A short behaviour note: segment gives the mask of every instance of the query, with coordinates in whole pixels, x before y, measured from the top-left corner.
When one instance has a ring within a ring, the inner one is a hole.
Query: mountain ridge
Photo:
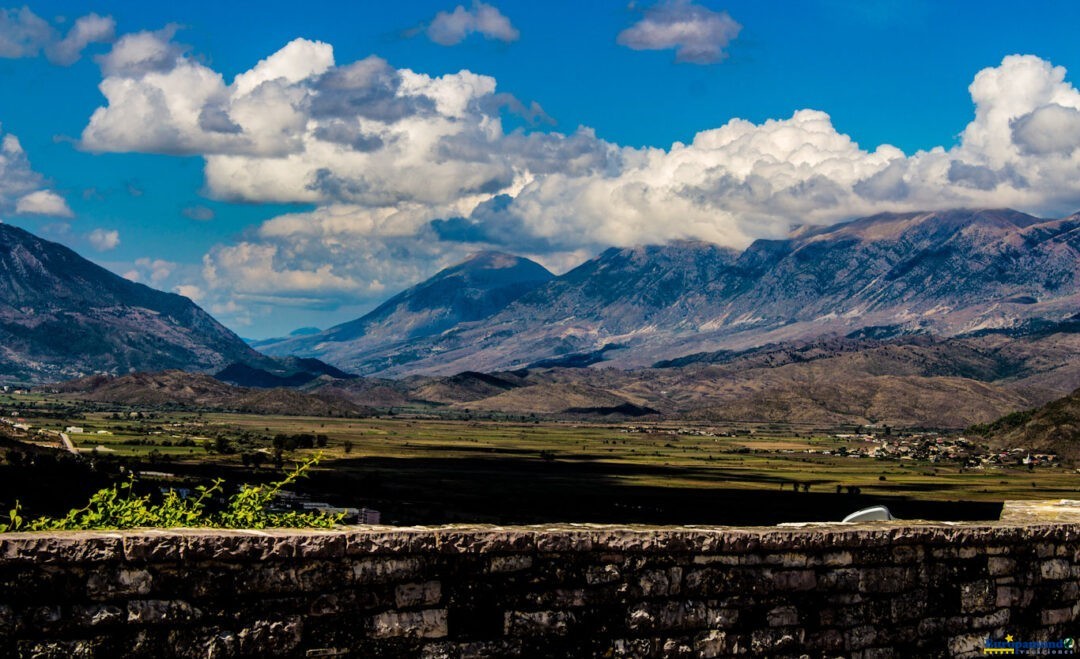
[[[122,373],[132,370],[156,370],[175,368],[209,372],[232,362],[265,363],[266,359],[190,300],[178,294],[159,291],[125,279],[85,259],[72,250],[14,226],[0,223],[0,379],[12,382],[36,382],[82,376],[93,372]]]
[[[844,335],[870,328],[892,328],[893,333],[928,333],[946,336],[1017,325],[1033,318],[1061,321],[1080,304],[1080,215],[1048,220],[1008,209],[961,209],[949,211],[883,214],[826,227],[804,227],[785,240],[757,240],[741,252],[698,241],[678,241],[664,245],[609,249],[563,275],[539,285],[485,318],[463,322],[431,335],[366,347],[359,353],[327,341],[302,353],[356,373],[390,376],[504,370],[580,355],[587,361],[629,369],[698,352],[733,350],[824,335]],[[587,357],[602,350],[602,361]]]
[[[382,344],[406,343],[410,340],[435,335],[458,324],[488,317],[530,290],[554,277],[549,271],[529,259],[494,251],[481,251],[470,256],[466,261],[442,270],[432,277],[393,296],[362,317],[313,334],[289,337],[275,343],[260,342],[259,347],[269,355],[315,357],[329,362],[346,360],[341,358],[342,353],[362,350]],[[326,352],[319,346],[335,346]]]

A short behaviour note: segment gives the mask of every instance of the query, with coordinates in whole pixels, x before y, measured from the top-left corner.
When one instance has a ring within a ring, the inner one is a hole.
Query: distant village
[[[831,434],[831,438],[845,443],[836,448],[826,449],[807,448],[802,451],[808,454],[829,455],[858,459],[866,458],[937,463],[948,462],[965,468],[978,469],[1008,466],[1044,467],[1057,468],[1062,466],[1059,456],[1053,453],[1043,453],[1022,447],[995,449],[962,436],[954,436],[931,432],[907,432],[895,434],[887,427],[872,427],[865,431]],[[658,434],[676,436],[733,437],[752,435],[752,431],[736,432],[691,427],[663,428],[652,426],[629,426],[621,431],[627,433]],[[781,449],[781,453],[797,453],[795,449]]]

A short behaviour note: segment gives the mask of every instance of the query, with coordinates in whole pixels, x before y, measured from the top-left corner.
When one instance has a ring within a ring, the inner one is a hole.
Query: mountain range
[[[48,382],[94,375],[71,391],[110,399],[146,397],[220,409],[287,409],[292,403],[307,411],[330,405],[339,413],[417,405],[454,411],[628,417],[656,415],[706,421],[784,421],[965,427],[1062,398],[1080,385],[1080,215],[1049,221],[1009,210],[959,210],[943,212],[881,215],[825,228],[802,228],[783,240],[758,240],[741,252],[700,241],[611,249],[558,277],[522,256],[481,252],[390,299],[362,318],[322,331],[306,328],[284,339],[259,342],[258,353],[188,299],[119,278],[61,246],[5,224],[0,228],[0,377],[9,382]],[[188,383],[172,369],[201,373],[238,387],[221,389],[206,378]],[[170,371],[149,380],[124,375],[133,371]],[[316,396],[320,402],[290,395],[287,388]]]
[[[783,240],[757,240],[741,252],[707,243],[683,241],[665,245],[610,249],[561,276],[552,277],[529,260],[489,252],[399,294],[363,318],[314,334],[259,345],[268,354],[319,358],[352,373],[397,377],[415,374],[450,375],[464,371],[495,371],[541,366],[586,366],[599,363],[620,368],[639,368],[701,352],[733,351],[824,336],[882,338],[919,334],[946,337],[1021,326],[1033,320],[1060,322],[1080,309],[1080,214],[1050,221],[1011,210],[963,210],[880,215],[828,227],[805,227]],[[509,290],[493,286],[489,273],[500,272],[494,281],[514,282]]]

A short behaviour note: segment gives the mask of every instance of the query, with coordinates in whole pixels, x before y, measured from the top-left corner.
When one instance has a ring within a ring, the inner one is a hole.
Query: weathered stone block
[[[828,566],[842,566],[851,565],[854,560],[850,551],[840,551],[838,552],[829,552],[824,554],[822,558],[823,565]]]
[[[75,624],[82,627],[92,627],[119,623],[124,621],[126,617],[125,610],[119,606],[108,604],[92,604],[90,605],[73,605],[72,610],[72,619]]]
[[[892,549],[891,562],[898,564],[908,564],[922,561],[925,557],[925,551],[923,547],[919,546],[897,546]]]
[[[300,590],[295,568],[288,564],[265,563],[260,565],[251,567],[243,571],[234,582],[233,587],[238,594],[276,594],[296,592]]]
[[[1038,558],[1045,558],[1057,555],[1058,546],[1050,543],[1040,543],[1035,546],[1035,553]]]
[[[767,555],[764,560],[765,564],[778,565],[785,567],[806,567],[808,563],[806,554],[791,552],[784,552],[782,553],[776,553]]]
[[[92,659],[98,655],[98,643],[91,640],[32,640],[18,642],[13,656],[47,659]]]
[[[95,569],[89,576],[87,581],[86,592],[92,599],[112,599],[138,595],[145,595],[151,593],[152,583],[152,574],[146,570],[122,567],[111,569],[107,568]]]
[[[694,652],[700,657],[710,659],[721,656],[727,656],[730,652],[727,632],[716,630],[712,630],[696,638],[694,642]]]
[[[799,613],[797,608],[793,606],[781,606],[770,610],[767,615],[767,622],[770,627],[780,627],[798,625],[800,618]]]
[[[786,654],[800,644],[804,635],[804,630],[789,630],[759,629],[751,632],[750,649],[751,655],[772,655],[780,653]]]
[[[772,584],[775,589],[781,591],[795,591],[810,590],[816,588],[817,584],[817,576],[813,570],[793,570],[791,571],[782,571],[774,573],[772,577]]]
[[[998,577],[1012,574],[1015,570],[1016,566],[1016,561],[1010,558],[995,556],[988,557],[988,571],[991,576]]]
[[[890,659],[901,656],[893,649],[888,647],[870,647],[851,653],[851,659]]]
[[[920,590],[912,593],[894,598],[890,602],[890,617],[893,622],[907,622],[920,620],[926,613],[930,599],[928,591]]]
[[[993,613],[983,616],[977,616],[972,618],[970,623],[972,629],[977,629],[981,630],[990,629],[1000,629],[1010,621],[1011,613],[1009,609],[999,609]]]
[[[392,638],[399,637],[422,638],[442,638],[447,636],[447,609],[429,609],[420,611],[404,612],[391,611],[380,614],[371,619],[371,635],[376,638]]]
[[[339,614],[343,612],[357,608],[358,604],[358,600],[354,592],[344,592],[340,593],[326,593],[317,595],[311,601],[307,614],[314,617]]]
[[[119,561],[123,557],[122,538],[118,533],[86,532],[73,532],[39,533],[13,533],[0,535],[0,562],[30,562],[38,565],[55,563],[67,565],[87,563],[99,563]]]
[[[944,628],[946,623],[945,619],[940,617],[923,618],[918,624],[917,628],[919,637],[930,638],[937,637]]]
[[[845,634],[845,645],[847,649],[854,650],[858,650],[872,646],[877,641],[878,635],[878,630],[875,626],[863,625],[848,630]]]
[[[157,624],[187,622],[199,619],[202,615],[201,611],[191,606],[188,602],[177,600],[134,600],[127,603],[127,622],[134,624]]]
[[[998,586],[996,590],[995,606],[1002,607],[1011,607],[1020,601],[1022,592],[1020,588],[1012,586]]]
[[[740,557],[736,556],[722,555],[697,555],[692,558],[692,563],[696,565],[710,565],[714,564],[725,565],[736,565],[740,564]]]
[[[402,584],[397,586],[395,590],[395,601],[398,608],[405,608],[423,606],[428,607],[439,603],[442,596],[441,583],[437,581],[427,581],[429,582]]]
[[[299,562],[293,570],[295,582],[295,587],[304,592],[322,592],[337,588],[348,581],[351,572],[341,560],[320,560],[307,560]]]
[[[641,638],[629,639],[625,639],[619,638],[612,641],[610,647],[607,652],[603,652],[604,656],[621,657],[648,657],[654,655],[653,648],[654,643],[653,639],[645,639]]]
[[[533,557],[530,555],[508,555],[504,556],[495,556],[488,560],[488,571],[492,573],[500,573],[515,572],[530,569],[533,565]]]
[[[1072,572],[1070,562],[1064,559],[1053,559],[1044,561],[1040,565],[1040,571],[1041,577],[1045,580],[1060,580],[1069,578]]]
[[[186,544],[185,535],[165,530],[149,530],[135,534],[125,535],[122,540],[122,547],[125,560],[136,563],[141,562],[154,562],[177,561],[183,560]]]
[[[961,612],[966,613],[984,613],[994,608],[996,604],[996,585],[992,581],[984,580],[960,585],[961,605]]]
[[[861,570],[854,568],[843,568],[826,571],[819,578],[820,587],[831,592],[841,592],[858,590],[860,586]]]
[[[629,629],[643,631],[659,631],[679,629],[710,629],[731,627],[737,620],[738,614],[737,610],[712,607],[701,601],[669,601],[665,602],[647,602],[631,606],[628,612],[627,625]]]
[[[509,636],[522,635],[526,636],[541,635],[566,635],[576,621],[576,614],[566,611],[509,611],[505,612],[504,626],[505,634]]]
[[[908,567],[881,567],[877,568],[864,568],[860,570],[859,590],[863,592],[888,593],[898,593],[913,588],[918,582],[918,574],[915,569]]]
[[[838,653],[844,649],[845,641],[844,636],[838,629],[824,629],[808,633],[806,640],[806,648],[819,651],[824,656],[827,652],[831,657],[834,653]]]
[[[301,641],[303,629],[303,622],[298,617],[290,617],[279,620],[261,620],[245,627],[235,634],[236,643],[240,654],[251,656],[287,656],[294,654]]]
[[[595,585],[615,582],[621,580],[621,574],[618,566],[612,564],[597,566],[591,566],[586,569],[585,576],[586,583],[590,585]]]
[[[415,578],[421,574],[425,567],[425,561],[429,562],[433,559],[422,559],[417,557],[403,558],[381,558],[360,559],[352,564],[352,578],[355,583],[362,584],[391,581],[401,581]]]
[[[1072,622],[1077,619],[1078,611],[1080,604],[1074,606],[1041,611],[1041,621],[1043,625],[1059,625]]]
[[[982,654],[986,637],[984,634],[965,634],[951,637],[948,641],[947,645],[950,656],[961,656],[977,654]]]
[[[679,566],[666,569],[645,571],[639,577],[639,584],[643,597],[659,597],[677,595],[681,590],[683,571]]]

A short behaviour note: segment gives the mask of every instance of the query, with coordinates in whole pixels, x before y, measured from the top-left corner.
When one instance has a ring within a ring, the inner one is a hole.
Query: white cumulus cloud
[[[475,0],[469,10],[460,4],[451,12],[441,11],[432,20],[425,31],[430,40],[441,45],[450,46],[458,44],[472,34],[479,34],[487,38],[510,43],[519,39],[520,33],[506,16],[502,14],[497,7]]]
[[[79,60],[85,48],[92,43],[109,43],[115,38],[115,19],[93,13],[77,18],[67,34],[62,37],[56,28],[25,6],[20,9],[0,9],[0,58],[12,58],[35,57],[44,52],[50,62],[67,67]]]
[[[730,42],[738,36],[742,26],[726,12],[716,12],[687,0],[666,0],[646,10],[641,20],[618,34],[616,43],[635,50],[675,50],[677,62],[708,64],[720,61],[727,57],[726,49]]]
[[[49,44],[45,48],[46,55],[51,62],[66,66],[74,63],[79,60],[84,49],[91,43],[110,43],[115,37],[115,20],[111,17],[105,17],[92,13],[76,19],[75,24],[64,38]]]
[[[95,250],[104,252],[114,249],[120,244],[119,232],[116,230],[97,228],[87,234],[87,239]]]
[[[22,196],[16,201],[15,212],[19,214],[36,215],[43,215],[57,217],[73,217],[73,214],[63,197],[49,190],[39,190]]]
[[[20,214],[53,216],[58,217],[73,217],[72,212],[63,198],[55,192],[45,189],[46,183],[43,176],[33,170],[18,138],[11,134],[6,134],[0,129],[0,213],[13,212]]]

